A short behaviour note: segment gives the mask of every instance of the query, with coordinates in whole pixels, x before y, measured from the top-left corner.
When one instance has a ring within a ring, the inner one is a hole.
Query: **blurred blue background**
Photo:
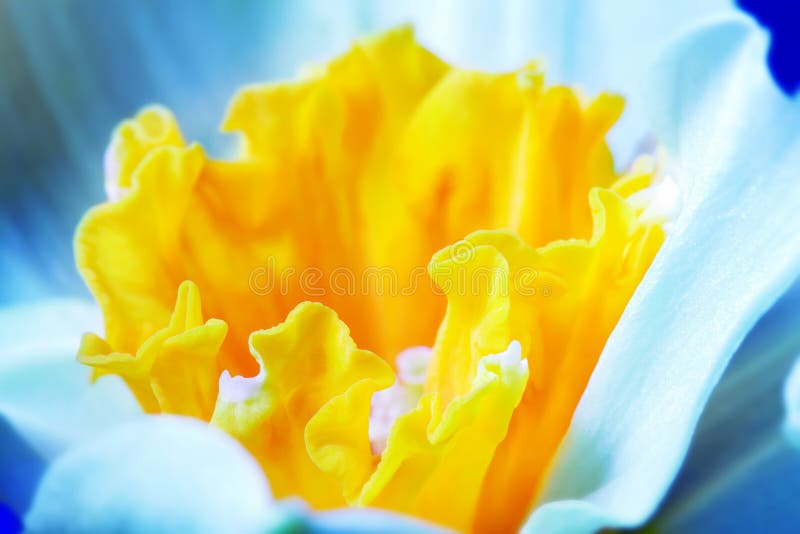
[[[0,2],[0,63],[3,72],[0,87],[0,263],[0,304],[51,296],[88,295],[75,270],[72,255],[72,232],[85,209],[103,200],[102,155],[114,125],[147,103],[160,102],[175,110],[188,139],[199,140],[214,151],[224,142],[215,133],[229,97],[244,83],[292,76],[300,63],[329,54],[331,48],[342,48],[358,32],[352,10],[338,9],[335,3],[317,3],[313,9],[299,9],[299,4],[276,1],[206,2],[201,10],[195,2],[182,0],[155,1],[85,0],[49,1],[7,0]]]
[[[765,27],[770,31],[772,39],[768,60],[769,67],[779,85],[789,94],[795,94],[800,86],[800,3],[796,0],[738,0],[738,5],[753,16]]]

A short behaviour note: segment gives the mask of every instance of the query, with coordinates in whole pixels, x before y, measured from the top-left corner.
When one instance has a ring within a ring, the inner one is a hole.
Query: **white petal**
[[[687,194],[680,218],[612,334],[579,405],[556,460],[544,494],[545,504],[535,511],[525,528],[538,533],[558,525],[578,525],[577,531],[588,531],[603,526],[636,526],[648,518],[663,497],[682,462],[703,407],[736,348],[762,313],[785,291],[800,270],[800,105],[785,98],[773,83],[765,66],[766,36],[745,19],[733,19],[699,29],[679,41],[663,57],[649,87],[660,135],[678,164],[679,177]]]
[[[51,458],[65,447],[141,411],[127,387],[115,377],[105,377],[92,387],[89,380],[90,371],[75,360],[82,334],[88,331],[103,332],[99,309],[95,306],[80,300],[54,300],[33,304],[0,310],[0,348],[3,356],[0,360],[0,413],[40,454]]]
[[[238,442],[223,432],[196,419],[174,416],[141,416],[138,420],[116,428],[97,439],[71,450],[52,465],[43,478],[25,522],[29,532],[124,532],[201,533],[233,532],[246,534],[266,532],[278,526],[286,526],[302,521],[301,516],[289,508],[281,511],[273,505],[268,485],[257,462]]]
[[[82,333],[87,330],[102,331],[99,310],[94,306],[79,300],[56,300],[0,310],[0,496],[20,515],[27,508],[39,478],[51,459],[75,442],[85,439],[140,412],[138,405],[125,385],[114,377],[103,378],[93,387],[89,381],[89,371],[75,360]]]
[[[362,2],[361,9],[369,29],[405,22],[413,23],[422,42],[450,61],[460,65],[492,71],[516,69],[534,59],[544,61],[548,82],[577,85],[592,94],[602,91],[618,92],[627,98],[626,113],[612,130],[609,141],[618,160],[623,165],[630,161],[637,146],[648,132],[646,117],[647,95],[640,93],[641,81],[653,59],[668,40],[681,30],[710,16],[734,12],[734,6],[728,0],[675,0],[667,2],[645,2],[630,0],[516,0],[502,3],[492,0],[452,0],[435,3],[417,0],[401,2]]]
[[[308,519],[307,530],[312,533],[337,534],[365,534],[379,532],[383,534],[431,534],[451,532],[440,527],[429,524],[418,519],[378,509],[348,508],[313,514]]]

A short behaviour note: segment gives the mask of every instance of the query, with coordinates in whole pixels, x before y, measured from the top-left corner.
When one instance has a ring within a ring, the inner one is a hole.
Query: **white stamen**
[[[403,350],[397,357],[396,363],[399,379],[402,383],[409,385],[420,385],[424,384],[427,367],[431,356],[432,348],[425,346],[418,346]]]
[[[643,190],[633,194],[629,199],[631,205],[644,208],[640,216],[641,222],[661,222],[668,231],[681,210],[681,192],[676,181],[667,173],[657,181]]]
[[[500,374],[502,381],[506,375],[514,375],[517,373],[524,373],[528,372],[528,360],[522,357],[522,348],[520,342],[512,339],[505,351],[498,353],[485,356],[480,359],[479,366],[481,369],[485,369],[489,366],[499,364],[501,372]]]
[[[226,402],[236,403],[245,401],[253,397],[257,392],[263,383],[266,377],[266,373],[262,366],[257,376],[251,377],[233,376],[226,370],[223,371],[219,380],[219,398]]]
[[[504,368],[519,364],[522,360],[522,347],[518,340],[512,340],[505,351],[496,355],[498,358],[502,367]]]
[[[389,388],[376,392],[372,397],[369,427],[369,437],[373,453],[380,454],[385,450],[391,428],[397,418],[413,409],[417,404],[422,393],[428,363],[431,356],[432,348],[423,346],[416,346],[403,351],[396,357],[397,375],[397,381]]]
[[[397,418],[414,407],[406,404],[407,397],[403,387],[397,382],[389,388],[376,392],[372,398],[369,425],[369,438],[373,454],[380,454],[385,450],[391,428]]]

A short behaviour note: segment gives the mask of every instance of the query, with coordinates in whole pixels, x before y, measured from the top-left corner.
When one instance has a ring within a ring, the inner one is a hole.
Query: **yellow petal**
[[[391,369],[382,359],[370,352],[358,349],[350,337],[347,327],[332,310],[318,303],[305,302],[298,305],[279,326],[252,334],[250,342],[253,354],[262,367],[264,373],[252,379],[260,382],[244,398],[233,398],[224,385],[211,422],[239,439],[262,464],[276,497],[299,495],[317,509],[345,505],[344,495],[351,493],[362,484],[375,462],[370,449],[368,431],[370,398],[373,391],[390,386],[394,379]]]
[[[383,373],[375,378],[365,378],[353,384],[345,393],[335,396],[321,407],[315,415],[310,418],[305,429],[305,440],[309,456],[319,469],[333,476],[341,485],[343,495],[348,502],[354,500],[363,485],[372,473],[378,461],[378,457],[373,456],[369,439],[369,421],[372,395],[375,391],[388,387],[392,383],[391,374]]]
[[[209,311],[229,324],[231,331],[223,348],[224,367],[235,373],[251,374],[256,371],[245,342],[251,331],[278,322],[300,301],[313,297],[335,308],[352,326],[360,343],[393,357],[411,337],[429,345],[435,331],[435,319],[413,320],[404,314],[399,324],[374,320],[381,299],[374,290],[343,293],[331,289],[328,275],[338,267],[360,284],[366,267],[391,265],[370,250],[401,242],[378,233],[364,238],[390,212],[404,218],[397,195],[388,194],[385,157],[418,101],[448,67],[413,41],[413,33],[407,28],[361,42],[314,79],[296,83],[248,88],[235,98],[224,128],[242,130],[254,148],[244,161],[226,162],[210,161],[196,148],[169,151],[155,146],[142,158],[140,149],[150,145],[120,144],[132,153],[119,156],[138,163],[131,178],[132,190],[122,201],[90,211],[76,233],[76,255],[79,267],[104,310],[110,343],[132,353],[168,315],[175,288],[182,279],[192,279],[199,285]],[[308,267],[326,273],[310,291],[307,280],[299,279]],[[406,264],[424,265],[428,251],[415,261],[405,260]],[[369,117],[375,127],[364,130]]]
[[[515,231],[532,246],[541,246],[553,240],[574,237],[589,238],[592,220],[584,197],[592,186],[609,186],[616,178],[610,152],[604,140],[605,134],[622,112],[623,100],[618,96],[603,94],[586,105],[572,89],[557,86],[542,88],[543,76],[535,65],[510,74],[488,74],[454,69],[438,83],[421,104],[407,130],[398,163],[417,216],[428,230],[424,235],[438,239],[437,248],[454,241],[477,229],[507,228]]]
[[[440,417],[436,415],[436,405],[441,401],[435,393],[423,397],[415,410],[399,417],[392,428],[386,448],[375,473],[365,486],[358,502],[362,505],[376,506],[414,515],[459,530],[467,530],[471,524],[482,481],[496,447],[505,435],[512,412],[519,402],[528,379],[527,361],[521,360],[520,346],[513,342],[505,353],[484,356],[480,360],[469,391],[453,400]]]
[[[456,397],[466,394],[472,387],[472,380],[477,370],[479,362],[484,355],[498,352],[511,341],[509,325],[510,302],[509,287],[509,266],[504,256],[493,246],[477,246],[466,240],[464,250],[459,250],[459,244],[444,250],[434,256],[429,269],[432,279],[448,297],[449,305],[433,350],[433,357],[428,369],[426,391],[437,393],[439,402],[445,407]]]
[[[250,86],[234,97],[222,128],[243,133],[246,146],[239,161],[209,161],[199,148],[164,148],[181,142],[168,111],[148,109],[119,130],[139,131],[152,115],[160,120],[165,135],[132,137],[136,142],[112,142],[113,153],[130,168],[130,193],[121,201],[91,210],[77,231],[76,252],[79,268],[103,308],[109,340],[115,349],[132,353],[168,317],[175,288],[185,278],[199,284],[208,313],[225,321],[231,330],[222,350],[223,367],[236,374],[255,374],[246,341],[250,332],[280,321],[297,303],[310,298],[332,307],[351,328],[355,341],[390,361],[407,346],[432,345],[445,304],[427,281],[424,268],[433,252],[479,228],[512,228],[536,246],[542,240],[589,230],[585,196],[590,186],[611,183],[614,172],[603,135],[621,109],[621,99],[605,95],[586,105],[567,88],[543,88],[543,76],[534,66],[509,74],[484,74],[452,68],[417,44],[409,27],[356,42],[351,50],[298,82]],[[547,186],[557,188],[543,195],[535,188]],[[562,147],[562,134],[574,141]]]
[[[133,118],[122,122],[116,129],[105,155],[104,167],[106,187],[110,200],[116,200],[122,197],[132,185],[132,176],[135,169],[144,157],[153,149],[160,146],[183,146],[184,142],[176,120],[170,111],[161,106],[153,105],[143,109]]]
[[[133,176],[133,189],[129,195],[117,202],[98,205],[83,218],[76,232],[75,249],[78,268],[101,306],[105,320],[108,343],[117,351],[135,353],[144,341],[169,321],[178,285],[190,276],[176,276],[176,266],[182,259],[180,252],[175,246],[180,222],[185,216],[189,198],[205,158],[202,149],[196,145],[185,149],[162,147],[152,150],[138,166]]]
[[[518,328],[527,324],[534,340],[526,356],[532,369],[542,369],[536,373],[511,421],[508,435],[498,449],[484,483],[475,526],[476,530],[516,529],[532,506],[546,469],[571,420],[572,415],[606,341],[629,299],[662,243],[664,236],[660,226],[640,223],[631,207],[615,192],[595,188],[589,196],[593,217],[593,234],[590,242],[574,241],[556,242],[537,251],[538,259],[530,264],[544,272],[555,273],[561,280],[561,289],[557,288],[548,296],[542,295],[536,302],[537,313],[519,319]]]
[[[209,421],[216,401],[219,371],[216,358],[228,329],[225,323],[214,318],[203,324],[199,291],[192,282],[186,281],[180,286],[175,309],[167,326],[153,334],[142,346],[135,356],[127,353],[114,352],[110,345],[93,334],[86,334],[79,351],[79,361],[94,368],[97,376],[104,374],[116,374],[125,380],[145,410],[151,413],[171,413],[192,416]]]
[[[508,227],[514,230],[528,243],[534,246],[541,246],[558,239],[573,238],[588,239],[591,235],[592,221],[585,194],[594,186],[609,186],[616,178],[610,152],[604,140],[605,135],[622,113],[624,102],[618,95],[601,94],[587,105],[583,106],[575,92],[565,87],[553,87],[545,90],[540,98],[529,106],[524,116],[514,169]]]
[[[83,337],[78,352],[78,361],[93,368],[92,379],[96,380],[102,376],[111,374],[121,376],[128,386],[144,411],[148,413],[160,413],[160,406],[152,391],[148,366],[134,355],[128,353],[114,352],[106,341],[91,333],[87,333]]]
[[[434,420],[468,389],[482,353],[497,352],[514,340],[519,341],[530,368],[530,383],[511,420],[508,435],[499,446],[483,484],[475,528],[482,530],[517,528],[533,502],[543,474],[567,426],[607,337],[663,240],[663,231],[656,225],[640,223],[635,210],[619,195],[611,190],[596,188],[588,195],[593,223],[592,240],[557,241],[535,250],[510,231],[479,231],[434,255],[430,268],[431,276],[448,297],[448,309],[434,346],[425,389],[440,396],[432,411]],[[635,190],[650,182],[642,178],[630,179],[626,189]]]
[[[222,127],[223,131],[244,133],[244,152],[249,158],[292,160],[294,164],[313,156],[313,152],[334,149],[359,157],[383,136],[391,137],[405,122],[420,100],[450,67],[416,43],[412,28],[404,26],[370,37],[356,41],[347,53],[325,65],[314,68],[306,78],[293,83],[276,83],[253,85],[240,90],[232,101]],[[327,143],[331,138],[343,144],[336,146]],[[330,158],[333,153],[323,154]]]

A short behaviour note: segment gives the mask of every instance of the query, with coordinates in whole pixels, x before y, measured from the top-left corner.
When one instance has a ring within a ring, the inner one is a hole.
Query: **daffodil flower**
[[[235,159],[217,160],[184,139],[173,115],[162,107],[149,107],[116,128],[103,165],[109,201],[87,213],[74,240],[78,266],[103,311],[105,334],[84,336],[78,360],[93,368],[98,387],[126,386],[145,413],[162,414],[118,429],[56,460],[39,487],[26,521],[34,532],[72,521],[78,528],[113,528],[131,512],[108,513],[129,487],[145,487],[134,498],[143,526],[170,528],[194,513],[203,529],[253,531],[303,524],[313,529],[370,528],[381,517],[399,529],[435,526],[464,531],[580,531],[640,525],[654,510],[680,465],[704,403],[744,334],[790,284],[800,268],[796,176],[800,109],[777,90],[764,66],[764,36],[748,22],[733,18],[697,29],[678,41],[662,58],[646,90],[663,156],[640,158],[623,173],[616,171],[604,136],[622,113],[622,99],[606,92],[589,98],[567,87],[550,85],[536,63],[503,75],[454,68],[419,45],[407,27],[358,41],[348,53],[290,83],[249,86],[234,96],[222,128],[242,134],[242,149]],[[80,518],[66,518],[64,502],[79,502]],[[163,475],[159,484],[135,466],[145,464]],[[305,503],[273,507],[270,500],[293,498]],[[233,509],[231,523],[215,513]]]

